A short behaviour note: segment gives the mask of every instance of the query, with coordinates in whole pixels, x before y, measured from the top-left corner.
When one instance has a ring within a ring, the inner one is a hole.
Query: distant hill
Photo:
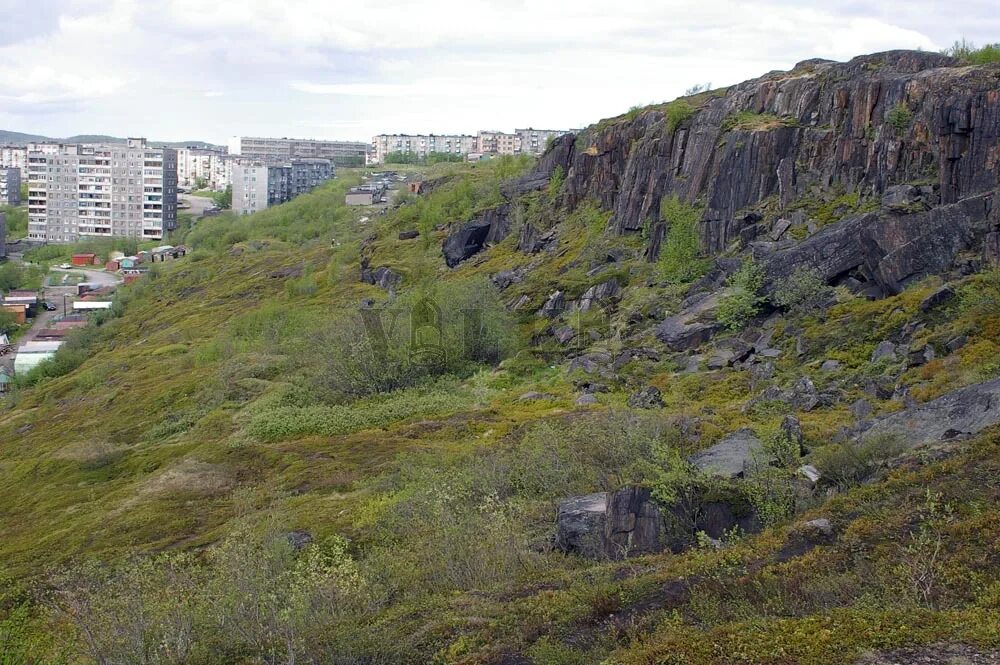
[[[57,138],[11,131],[0,130],[0,144],[22,144],[32,142],[92,143],[125,143],[126,138],[103,135],[78,135],[62,138]],[[225,147],[199,140],[167,142],[163,141],[150,140],[150,144],[157,147],[167,147],[174,148],[193,147],[219,149]]]

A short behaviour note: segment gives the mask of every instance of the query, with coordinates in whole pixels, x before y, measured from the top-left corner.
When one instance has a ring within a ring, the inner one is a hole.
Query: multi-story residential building
[[[571,132],[568,130],[538,130],[531,128],[526,129],[515,129],[515,133],[518,135],[520,144],[519,149],[520,152],[534,155],[541,155],[545,150],[550,140]]]
[[[477,132],[476,152],[484,154],[491,154],[512,155],[520,152],[520,136],[517,134],[512,134],[496,131],[484,131]]]
[[[12,168],[25,169],[27,164],[27,148],[16,146],[0,146],[0,168]]]
[[[182,187],[194,187],[201,185],[212,190],[221,191],[226,189],[229,185],[231,180],[232,158],[224,152],[197,148],[185,148],[177,150],[178,156],[178,185]]]
[[[333,166],[364,166],[368,144],[363,142],[343,141],[328,141],[308,139],[245,137],[233,137],[229,144],[229,154],[235,155],[262,163],[283,163],[296,158],[330,159]]]
[[[373,137],[369,153],[369,162],[375,164],[385,163],[387,155],[394,153],[400,153],[422,159],[435,152],[462,155],[476,153],[486,155],[509,155],[525,153],[535,155],[541,155],[551,139],[570,132],[566,130],[538,130],[530,129],[516,129],[514,133],[483,130],[474,135],[429,135],[383,134]]]
[[[21,204],[21,169],[14,167],[4,168],[0,166],[0,205],[9,205],[16,206]]]
[[[476,150],[477,140],[476,136],[470,135],[434,135],[383,134],[374,137],[372,143],[372,152],[377,163],[384,163],[387,155],[394,153],[400,153],[413,156],[419,159],[423,159],[433,153],[447,153],[455,155],[466,155]]]
[[[252,214],[268,207],[286,202],[298,195],[309,191],[334,176],[334,171],[331,160],[310,158],[308,159],[294,159],[282,164],[268,164],[241,159],[232,165],[232,209],[239,215]]]
[[[56,154],[59,148],[59,144],[49,143],[29,143],[25,145],[10,145],[0,146],[0,168],[7,167],[18,168],[22,170],[22,177],[27,165],[27,156],[28,152],[40,152],[48,154]]]
[[[334,177],[334,170],[332,162],[328,159],[310,158],[290,160],[290,196],[294,197],[311,190]]]
[[[176,149],[150,149],[143,138],[129,138],[125,144],[99,145],[61,145],[55,155],[44,152],[29,152],[27,170],[29,190],[29,239],[50,242],[73,242],[85,238],[118,236],[145,239],[162,239],[167,232],[177,227],[177,172]]]

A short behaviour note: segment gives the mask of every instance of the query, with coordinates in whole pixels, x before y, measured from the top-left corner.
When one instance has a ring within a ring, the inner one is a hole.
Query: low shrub
[[[841,488],[846,488],[870,478],[882,463],[897,456],[906,450],[905,442],[898,437],[890,435],[865,437],[860,440],[827,445],[816,450],[812,455],[812,462],[820,472],[824,481]]]
[[[737,330],[742,328],[761,312],[765,299],[760,293],[764,280],[764,271],[752,260],[745,261],[739,270],[730,277],[729,285],[734,291],[720,300],[718,311],[718,321],[731,330]]]

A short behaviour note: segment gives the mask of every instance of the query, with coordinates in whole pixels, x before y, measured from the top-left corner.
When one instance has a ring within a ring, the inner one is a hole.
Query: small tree
[[[743,327],[760,312],[765,300],[760,293],[765,276],[762,268],[751,259],[747,259],[739,270],[730,277],[729,284],[733,289],[732,293],[721,300],[718,311],[718,321],[732,331]]]
[[[661,274],[670,283],[684,283],[692,281],[703,275],[707,266],[707,261],[701,255],[697,226],[701,216],[701,210],[682,201],[675,195],[665,197],[661,200],[660,217],[670,225],[660,261]]]

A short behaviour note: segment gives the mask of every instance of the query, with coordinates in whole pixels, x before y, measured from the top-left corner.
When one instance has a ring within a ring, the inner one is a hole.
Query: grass
[[[723,132],[736,131],[745,131],[749,132],[768,131],[784,127],[793,127],[798,126],[798,121],[792,116],[779,116],[768,113],[757,113],[749,111],[741,111],[728,116],[722,121],[721,128]]]
[[[28,216],[26,207],[0,206],[0,211],[6,215],[7,240],[10,242],[27,236],[28,228]]]

